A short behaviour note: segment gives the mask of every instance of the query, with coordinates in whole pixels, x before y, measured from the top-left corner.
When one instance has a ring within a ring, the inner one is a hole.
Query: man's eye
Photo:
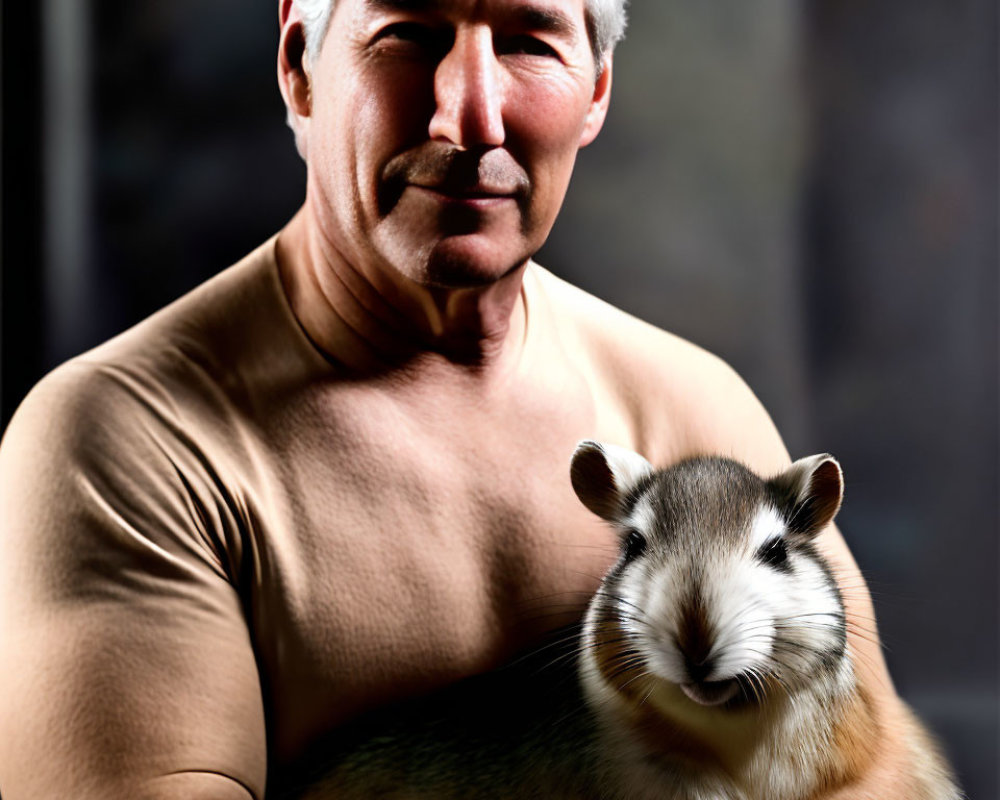
[[[446,31],[418,23],[408,22],[401,22],[389,25],[378,33],[375,41],[396,42],[430,52],[447,52],[450,46],[450,35]]]
[[[552,47],[536,37],[528,35],[513,35],[498,38],[495,43],[495,49],[498,55],[525,55],[547,57],[554,57],[558,55]]]

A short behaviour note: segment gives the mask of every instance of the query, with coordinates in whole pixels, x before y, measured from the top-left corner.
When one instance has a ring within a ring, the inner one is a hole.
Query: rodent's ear
[[[571,481],[576,494],[586,507],[607,521],[617,521],[621,513],[621,501],[625,494],[633,488],[645,477],[653,472],[653,466],[639,454],[618,446],[585,439],[579,443],[572,457],[570,472]]]
[[[788,516],[790,532],[814,536],[832,521],[840,507],[843,496],[843,479],[840,464],[830,454],[820,454],[798,460],[786,471],[769,482],[776,491]]]

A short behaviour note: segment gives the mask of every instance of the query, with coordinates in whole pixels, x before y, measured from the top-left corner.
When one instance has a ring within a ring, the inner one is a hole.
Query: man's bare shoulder
[[[539,268],[534,272],[562,327],[561,332],[600,391],[611,394],[633,421],[637,448],[655,463],[667,464],[689,455],[712,453],[736,457],[767,473],[785,468],[789,459],[775,426],[755,394],[733,368],[716,355],[683,338],[652,325]]]

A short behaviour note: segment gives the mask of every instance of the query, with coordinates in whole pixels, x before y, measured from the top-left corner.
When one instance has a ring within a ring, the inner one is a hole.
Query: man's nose
[[[447,141],[463,147],[482,146],[499,146],[504,143],[505,135],[502,108],[502,77],[493,46],[492,33],[486,25],[458,31],[451,48],[437,66],[434,86],[436,109],[429,126],[430,139]]]

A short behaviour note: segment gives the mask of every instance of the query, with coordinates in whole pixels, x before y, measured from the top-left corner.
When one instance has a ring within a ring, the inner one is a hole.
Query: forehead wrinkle
[[[513,5],[506,3],[501,4],[502,11],[501,16],[505,21],[510,21],[525,29],[552,34],[564,38],[571,44],[575,45],[578,39],[577,30],[570,16],[560,9],[548,7],[530,2],[520,2]],[[369,15],[396,12],[443,12],[457,5],[460,0],[364,0],[364,10]]]
[[[390,14],[394,12],[408,12],[415,13],[433,11],[438,11],[450,4],[445,0],[364,0],[363,9],[364,14],[369,17],[381,14]]]
[[[445,4],[442,0],[365,0],[365,8],[371,11],[422,10],[432,7],[437,8]]]

